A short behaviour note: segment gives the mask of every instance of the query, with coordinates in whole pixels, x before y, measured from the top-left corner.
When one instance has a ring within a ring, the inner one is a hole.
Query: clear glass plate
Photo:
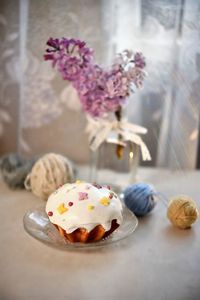
[[[92,248],[103,247],[118,241],[127,237],[133,233],[138,225],[138,221],[135,215],[128,209],[125,206],[123,209],[123,222],[119,228],[115,231],[107,238],[97,242],[84,244],[82,243],[72,243],[68,242],[60,236],[59,232],[55,227],[50,221],[44,210],[44,208],[40,208],[35,210],[29,211],[25,214],[23,221],[26,232],[36,239],[45,244],[52,247],[62,250],[66,250],[85,249]]]

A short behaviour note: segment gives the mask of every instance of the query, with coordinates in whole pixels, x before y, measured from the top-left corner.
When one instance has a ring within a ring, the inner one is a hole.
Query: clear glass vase
[[[91,151],[90,172],[90,182],[96,182],[103,185],[109,185],[117,192],[119,192],[130,183],[134,183],[136,181],[136,177],[137,169],[139,164],[140,152],[139,146],[129,141],[124,142],[120,140],[118,135],[113,130],[108,137],[99,147],[96,151]]]

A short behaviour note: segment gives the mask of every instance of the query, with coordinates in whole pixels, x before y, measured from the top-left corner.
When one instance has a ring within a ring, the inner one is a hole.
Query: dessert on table
[[[107,237],[117,229],[122,222],[122,205],[120,200],[116,194],[111,190],[109,186],[104,186],[83,182],[78,180],[76,183],[69,183],[65,184],[52,193],[48,199],[46,206],[46,212],[49,218],[50,222],[54,224],[63,238],[72,243],[79,242],[83,243],[96,242]]]

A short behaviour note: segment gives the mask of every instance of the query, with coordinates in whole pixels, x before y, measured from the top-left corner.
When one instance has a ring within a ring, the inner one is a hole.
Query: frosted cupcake
[[[57,228],[62,237],[73,243],[76,242],[80,242],[85,243],[98,241],[108,236],[119,227],[122,222],[122,207],[121,202],[117,195],[108,188],[110,187],[104,187],[96,184],[92,184],[78,181],[76,183],[64,185],[55,191],[48,199],[46,206],[46,212],[50,220]]]

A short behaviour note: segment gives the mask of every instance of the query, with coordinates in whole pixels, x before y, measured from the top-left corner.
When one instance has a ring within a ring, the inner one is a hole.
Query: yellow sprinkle
[[[107,206],[111,203],[110,202],[108,198],[104,197],[99,200],[99,201],[102,205]]]
[[[57,211],[61,214],[62,214],[68,211],[68,207],[67,209],[64,205],[64,203],[62,203],[57,207]]]
[[[76,180],[76,184],[79,184],[83,182],[80,180]]]
[[[88,205],[88,207],[87,207],[89,211],[95,210],[93,209],[95,208],[94,205]]]

